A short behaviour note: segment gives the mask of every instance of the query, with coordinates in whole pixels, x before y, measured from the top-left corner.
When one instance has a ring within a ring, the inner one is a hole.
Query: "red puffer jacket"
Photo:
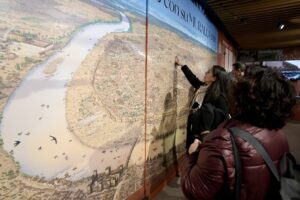
[[[288,152],[289,149],[287,140],[280,130],[271,130],[259,128],[243,123],[233,119],[225,124],[221,124],[218,128],[207,135],[200,147],[199,153],[194,153],[190,155],[186,155],[180,165],[181,182],[182,190],[188,199],[206,200],[211,199],[230,199],[228,194],[233,193],[234,189],[235,178],[234,157],[229,133],[225,128],[233,127],[237,127],[245,130],[252,134],[264,147],[276,165],[277,166],[284,152]],[[266,195],[271,181],[271,174],[263,159],[251,145],[240,138],[237,138],[237,145],[240,152],[241,161],[243,166],[243,176],[241,194],[241,200],[261,200],[266,199]]]

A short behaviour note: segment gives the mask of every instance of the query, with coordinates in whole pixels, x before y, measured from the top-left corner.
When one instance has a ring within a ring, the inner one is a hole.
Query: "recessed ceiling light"
[[[277,27],[279,30],[283,30],[285,26],[286,25],[282,23],[278,23],[277,26]]]

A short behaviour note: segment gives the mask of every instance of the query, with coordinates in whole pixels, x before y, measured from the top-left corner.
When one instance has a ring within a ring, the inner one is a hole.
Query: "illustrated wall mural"
[[[177,163],[181,155],[185,153],[186,123],[189,110],[188,105],[191,99],[191,86],[185,77],[180,68],[174,66],[175,56],[178,56],[182,64],[187,64],[190,68],[199,78],[203,78],[205,73],[212,65],[216,63],[218,36],[216,28],[207,20],[201,7],[191,1],[174,1],[168,0],[162,1],[157,0],[149,2],[148,63],[147,106],[147,129],[149,141],[147,144],[148,148],[149,169],[149,174],[151,182],[151,192],[161,180],[168,176],[172,163]]]
[[[167,177],[173,172],[180,156],[184,153],[185,128],[191,91],[190,86],[180,69],[174,66],[174,58],[178,55],[182,62],[188,64],[198,77],[203,77],[206,70],[216,63],[218,36],[216,28],[209,22],[200,6],[193,1],[165,0],[50,0],[43,1],[0,0],[0,109],[1,113],[0,136],[0,197],[7,199],[117,199],[138,198],[148,195]]]

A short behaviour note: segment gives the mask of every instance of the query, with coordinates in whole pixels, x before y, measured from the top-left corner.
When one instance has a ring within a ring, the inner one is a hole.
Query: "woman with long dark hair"
[[[196,138],[202,140],[204,136],[212,130],[216,128],[220,123],[227,119],[229,114],[228,97],[231,80],[230,79],[224,68],[218,65],[213,65],[205,74],[203,81],[200,81],[190,69],[187,65],[182,65],[177,56],[175,59],[175,66],[181,66],[181,70],[182,70],[187,79],[194,88],[195,92],[190,105],[191,111],[188,117],[187,127],[187,131],[186,148],[188,149],[191,143],[193,143]],[[203,99],[202,104],[200,103],[201,99],[199,99],[199,88],[204,85],[208,86]]]

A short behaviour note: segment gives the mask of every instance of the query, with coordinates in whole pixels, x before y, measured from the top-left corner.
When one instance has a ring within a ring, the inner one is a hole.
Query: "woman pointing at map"
[[[176,55],[175,60],[175,66],[181,66],[181,69],[187,79],[194,89],[194,95],[190,104],[190,113],[188,117],[187,126],[187,133],[186,146],[187,150],[196,138],[202,140],[204,136],[212,130],[216,128],[220,123],[229,118],[229,114],[228,97],[230,84],[231,82],[224,68],[218,65],[213,65],[205,74],[203,81],[199,80],[187,65],[182,65],[178,57]],[[208,86],[201,105],[201,100],[199,97],[199,88],[204,85]]]

